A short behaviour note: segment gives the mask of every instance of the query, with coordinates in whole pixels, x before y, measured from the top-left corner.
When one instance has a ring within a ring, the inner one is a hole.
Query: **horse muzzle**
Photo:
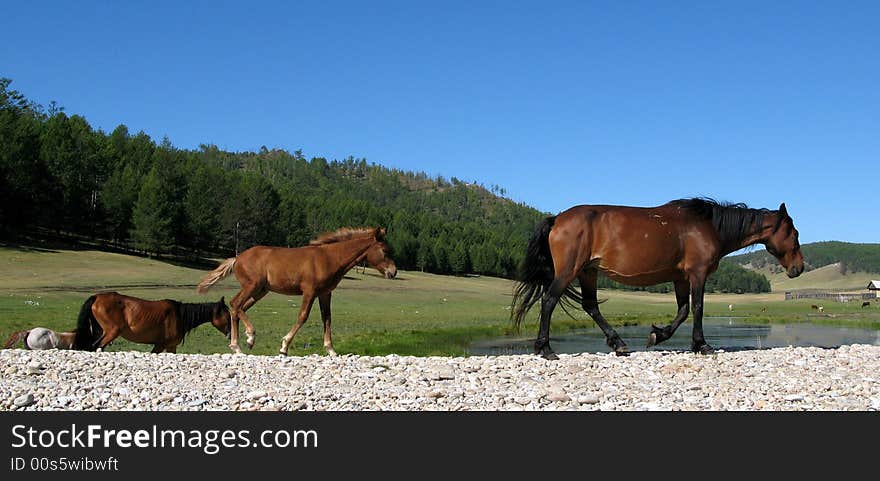
[[[384,274],[386,279],[391,279],[395,278],[397,274],[397,270],[396,267],[389,267],[391,268],[386,269]]]
[[[789,278],[793,278],[797,277],[802,273],[804,269],[803,265],[799,266],[792,266],[787,269],[786,273]]]

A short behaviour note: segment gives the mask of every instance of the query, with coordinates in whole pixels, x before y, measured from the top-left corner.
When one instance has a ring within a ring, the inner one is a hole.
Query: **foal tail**
[[[197,290],[198,294],[205,294],[212,286],[226,277],[232,272],[236,259],[237,258],[228,258],[215,269],[205,276],[198,285]]]
[[[73,349],[78,350],[84,350],[91,351],[95,350],[94,342],[95,340],[95,328],[100,329],[94,316],[92,311],[92,307],[96,299],[96,294],[86,300],[82,306],[79,314],[74,338]]]
[[[19,342],[20,340],[25,339],[24,347],[29,350],[29,346],[27,344],[26,339],[30,331],[31,330],[24,330],[13,333],[10,337],[6,342],[3,348],[7,349],[11,348]]]
[[[537,227],[528,244],[525,257],[520,267],[517,285],[514,292],[511,317],[517,330],[525,316],[535,303],[547,293],[555,277],[554,266],[548,240],[550,232],[556,220],[556,216],[549,216],[542,220]],[[567,311],[565,304],[581,304],[582,300],[581,293],[571,286],[567,286],[563,292],[562,303],[563,308]]]

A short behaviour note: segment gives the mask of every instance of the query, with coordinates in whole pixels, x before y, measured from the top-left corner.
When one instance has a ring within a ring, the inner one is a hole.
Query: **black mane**
[[[745,203],[733,203],[719,202],[713,199],[700,197],[701,198],[680,199],[669,202],[669,205],[679,206],[699,218],[711,221],[718,234],[722,244],[722,248],[726,251],[732,251],[738,248],[742,239],[756,232],[754,226],[761,226],[765,215],[773,213],[768,208],[759,209],[749,208]]]
[[[183,303],[171,300],[172,303],[176,306],[179,325],[183,337],[181,342],[185,341],[186,335],[193,329],[202,324],[213,320],[214,313],[219,303]]]

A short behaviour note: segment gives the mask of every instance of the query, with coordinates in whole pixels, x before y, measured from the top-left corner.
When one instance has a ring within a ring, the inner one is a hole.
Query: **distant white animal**
[[[820,312],[824,312],[824,307],[822,306],[818,306],[818,311]]]
[[[34,350],[59,349],[71,349],[75,338],[75,331],[67,332],[56,332],[47,328],[37,327],[29,330],[19,331],[12,334],[3,347],[7,349],[14,346],[20,341],[24,340],[24,348]]]
[[[729,304],[728,309],[730,310],[728,311],[733,311],[733,304]]]

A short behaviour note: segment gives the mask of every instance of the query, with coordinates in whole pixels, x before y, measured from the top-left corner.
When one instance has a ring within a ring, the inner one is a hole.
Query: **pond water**
[[[742,318],[724,317],[706,317],[703,322],[705,339],[716,349],[736,350],[794,346],[799,347],[823,347],[830,348],[851,344],[861,344],[880,345],[880,330],[827,326],[807,323],[775,324],[751,324],[744,322]],[[551,345],[556,353],[610,352],[602,332],[597,326],[593,328],[551,333]],[[469,346],[468,353],[472,355],[501,355],[533,353],[534,337],[535,336],[504,337],[475,341]],[[630,351],[644,351],[650,329],[649,325],[614,327],[627,344]],[[690,350],[692,323],[687,322],[678,329],[673,337],[650,350]],[[523,326],[523,334],[528,328],[536,332],[537,325]]]

